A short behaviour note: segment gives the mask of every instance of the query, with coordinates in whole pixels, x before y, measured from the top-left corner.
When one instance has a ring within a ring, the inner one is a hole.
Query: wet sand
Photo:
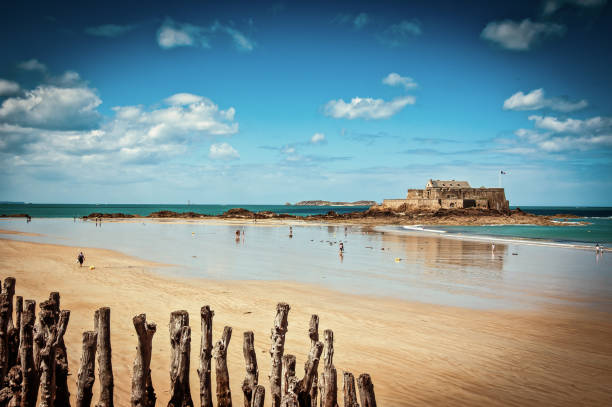
[[[299,376],[309,348],[308,321],[312,312],[320,315],[320,330],[333,329],[335,336],[335,364],[339,373],[346,369],[357,375],[367,371],[372,377],[380,406],[430,405],[609,405],[612,401],[612,326],[610,313],[577,306],[551,304],[527,310],[489,311],[339,293],[318,286],[291,282],[226,281],[197,278],[171,278],[157,272],[157,264],[109,250],[86,248],[86,266],[95,265],[95,271],[78,267],[75,260],[78,248],[0,239],[0,268],[3,278],[10,275],[17,277],[17,294],[41,302],[54,290],[62,294],[62,308],[73,311],[66,336],[71,374],[69,381],[73,395],[80,354],[82,332],[93,328],[93,311],[100,306],[110,306],[116,405],[129,405],[131,370],[136,344],[131,318],[142,311],[159,326],[153,341],[152,374],[159,405],[167,404],[169,384],[168,370],[170,350],[167,326],[171,310],[189,310],[192,328],[191,383],[193,397],[197,400],[198,384],[196,371],[200,336],[199,308],[207,303],[215,311],[213,339],[219,339],[224,325],[232,326],[234,330],[228,353],[229,370],[234,403],[242,404],[241,384],[245,371],[242,353],[242,332],[254,330],[261,383],[268,389],[270,331],[277,302],[286,301],[291,305],[286,353],[296,354]]]

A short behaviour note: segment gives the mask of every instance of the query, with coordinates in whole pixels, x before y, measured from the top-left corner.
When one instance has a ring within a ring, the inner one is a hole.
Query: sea
[[[444,233],[450,235],[479,237],[484,238],[513,238],[574,244],[589,244],[612,245],[612,207],[548,206],[521,206],[520,210],[538,215],[554,215],[558,214],[578,216],[578,218],[558,218],[559,226],[519,225],[451,226],[435,226],[421,225],[411,228],[412,231],[418,230],[431,233]],[[95,212],[102,213],[120,213],[144,216],[156,211],[193,212],[209,215],[219,215],[233,208],[243,208],[254,212],[269,211],[276,213],[284,213],[297,216],[305,216],[323,214],[333,211],[337,213],[344,213],[367,210],[369,206],[314,206],[229,204],[225,205],[171,204],[45,204],[23,203],[0,203],[0,215],[27,214],[34,218],[79,218]]]

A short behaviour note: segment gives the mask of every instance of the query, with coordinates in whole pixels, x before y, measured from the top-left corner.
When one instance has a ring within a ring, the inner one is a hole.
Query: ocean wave
[[[444,230],[430,229],[426,228],[421,225],[414,225],[410,226],[402,226],[403,229],[410,230],[421,231],[437,233],[446,233],[448,232]]]

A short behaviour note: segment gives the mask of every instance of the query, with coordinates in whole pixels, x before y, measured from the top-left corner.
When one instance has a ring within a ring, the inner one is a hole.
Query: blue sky
[[[423,187],[429,178],[467,179],[474,186],[497,186],[500,169],[508,173],[502,180],[512,205],[612,205],[612,84],[610,77],[612,62],[612,12],[606,0],[544,0],[519,2],[437,1],[355,2],[151,2],[144,7],[128,2],[2,4],[0,17],[0,200],[45,202],[140,203],[280,203],[314,199],[349,200],[403,197],[407,188]]]

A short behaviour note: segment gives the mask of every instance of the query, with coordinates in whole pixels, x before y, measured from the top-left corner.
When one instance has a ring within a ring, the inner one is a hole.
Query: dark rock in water
[[[1,214],[0,217],[20,218],[22,217],[26,218],[30,218],[31,217],[27,214]]]

